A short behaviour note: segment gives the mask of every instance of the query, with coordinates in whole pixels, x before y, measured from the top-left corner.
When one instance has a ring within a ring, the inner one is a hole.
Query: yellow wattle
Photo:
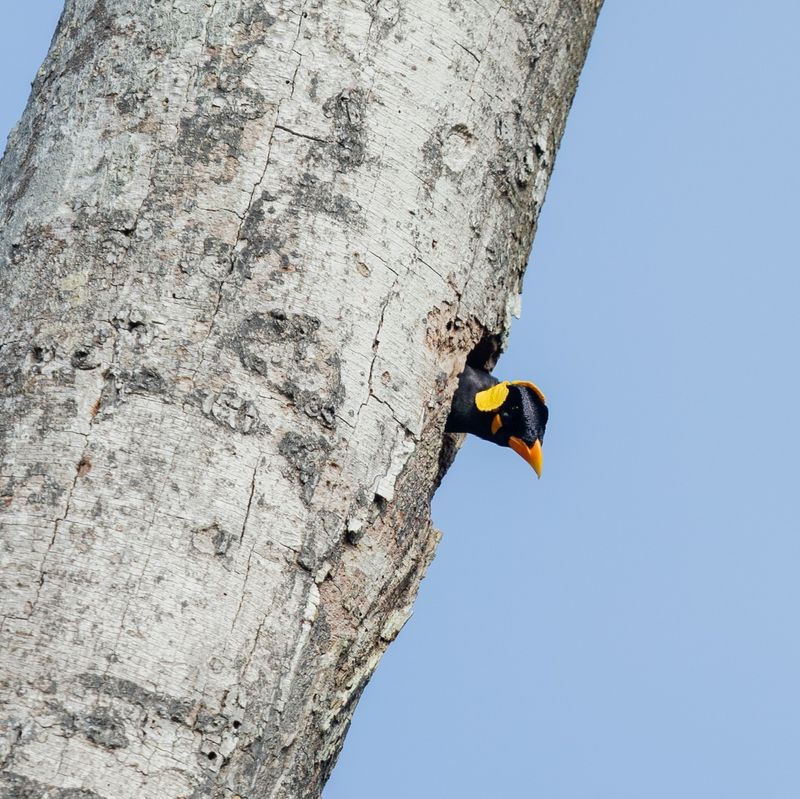
[[[489,388],[479,392],[475,396],[475,404],[479,411],[488,412],[495,411],[500,408],[507,397],[509,392],[508,382],[501,382]]]

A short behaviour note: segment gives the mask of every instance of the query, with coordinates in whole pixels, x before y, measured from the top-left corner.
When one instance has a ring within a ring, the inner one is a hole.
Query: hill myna
[[[544,396],[540,389],[532,383],[523,381],[500,381],[489,373],[466,365],[460,376],[445,429],[448,432],[459,432],[470,433],[498,445],[510,447],[531,465],[540,478],[542,468],[542,443],[548,418],[548,410]]]

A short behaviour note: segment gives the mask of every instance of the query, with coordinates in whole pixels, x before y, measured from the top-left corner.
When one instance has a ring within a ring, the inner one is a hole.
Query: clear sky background
[[[514,454],[475,439],[467,442],[434,501],[434,521],[446,533],[410,620],[383,660],[364,695],[325,799],[413,799],[520,797],[553,799],[795,799],[800,796],[800,352],[800,276],[797,251],[800,178],[800,4],[795,0],[607,0],[563,140],[525,283],[522,314],[496,372],[503,378],[534,380],[546,391],[551,408],[542,481]],[[59,14],[58,0],[0,4],[0,137],[17,120]]]

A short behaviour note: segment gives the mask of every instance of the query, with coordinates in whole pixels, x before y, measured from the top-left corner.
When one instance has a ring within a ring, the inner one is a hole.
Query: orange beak
[[[518,454],[532,466],[538,477],[541,477],[542,466],[543,460],[541,444],[540,440],[536,440],[533,445],[529,447],[525,442],[518,438],[513,436],[509,438],[509,446]]]

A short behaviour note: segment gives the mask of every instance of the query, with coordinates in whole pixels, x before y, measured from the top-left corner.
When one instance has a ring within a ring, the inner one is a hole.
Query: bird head
[[[533,383],[521,381],[503,381],[475,394],[475,404],[478,410],[491,415],[491,440],[500,445],[510,447],[533,467],[540,478],[542,469],[542,442],[548,418],[548,410],[544,396],[540,389]]]

